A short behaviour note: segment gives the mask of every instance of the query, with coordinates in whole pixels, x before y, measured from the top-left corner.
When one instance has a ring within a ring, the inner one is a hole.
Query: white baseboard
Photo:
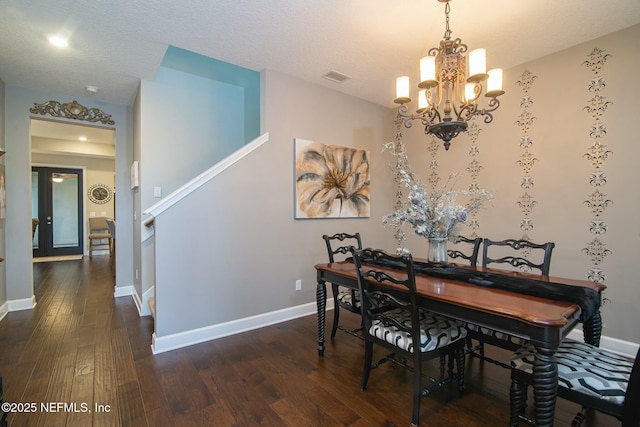
[[[11,300],[7,301],[8,309],[9,312],[25,310],[32,309],[36,306],[36,300],[34,294],[31,298],[27,298],[18,300]]]
[[[9,307],[8,302],[6,302],[0,306],[0,321],[6,316],[9,311]]]
[[[136,292],[134,290],[131,295],[133,299],[137,309],[139,316],[142,316],[141,311],[142,302],[141,302],[140,298]]]
[[[232,321],[161,337],[157,337],[155,331],[152,337],[152,352],[156,354],[232,335],[309,315],[317,313],[317,304],[314,302],[302,305],[249,317]],[[333,309],[333,298],[326,302],[329,309]]]
[[[115,287],[114,292],[114,297],[120,297],[129,296],[134,294],[133,287],[134,286],[121,286],[119,287]]]
[[[161,337],[157,337],[155,331],[152,336],[152,353],[157,354],[208,341],[267,326],[274,324],[317,313],[317,304],[313,302],[298,306],[241,319]],[[613,352],[634,359],[638,350],[639,344],[610,337],[601,336],[600,347]],[[579,327],[569,333],[568,338],[583,342],[583,332]],[[327,311],[333,310],[333,298],[327,300]]]
[[[600,347],[617,354],[634,359],[639,348],[639,344],[610,337],[602,336],[600,340]],[[582,328],[575,328],[568,334],[567,338],[582,342],[584,339]]]

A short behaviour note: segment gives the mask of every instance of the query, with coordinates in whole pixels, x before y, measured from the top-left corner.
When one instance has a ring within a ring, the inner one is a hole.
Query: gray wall
[[[604,294],[607,300],[602,309],[604,324],[603,335],[640,344],[640,310],[640,290],[635,263],[640,252],[640,226],[638,222],[640,170],[637,166],[640,150],[633,125],[637,111],[635,104],[640,93],[636,71],[640,66],[640,24],[632,27],[505,71],[505,96],[492,124],[479,124],[481,131],[475,143],[467,134],[454,139],[448,153],[441,147],[434,156],[428,151],[432,138],[424,135],[420,126],[403,130],[413,167],[425,178],[434,171],[444,180],[450,172],[462,173],[459,188],[467,188],[472,180],[472,171],[479,170],[476,183],[494,193],[494,201],[478,215],[479,230],[463,229],[464,233],[499,239],[527,235],[535,242],[556,242],[551,265],[551,274],[586,280],[590,271],[598,269],[606,275],[605,283],[608,287]],[[599,75],[607,82],[600,92],[610,104],[599,121],[607,133],[595,139],[589,135],[596,122],[585,108],[596,92],[589,92],[589,84],[597,76],[584,63],[596,46],[610,56],[602,65]],[[587,156],[596,140],[609,152],[600,168],[595,168]],[[597,188],[610,202],[598,217],[587,204]],[[607,252],[600,263],[596,264],[585,250],[596,237]],[[421,239],[411,235],[406,246],[419,252],[425,245]],[[526,110],[533,118],[526,133],[518,123]],[[535,78],[526,94],[522,85],[524,71],[530,72]],[[595,172],[603,173],[606,182],[596,186],[589,181]],[[524,215],[524,195],[531,196],[531,214]],[[603,221],[607,230],[596,227],[600,234],[590,231],[593,220]],[[532,144],[526,149],[520,144],[525,134],[531,136]],[[534,181],[532,185],[523,185],[526,175]],[[531,104],[525,108],[521,103],[526,95]],[[531,162],[525,161],[525,152],[530,153]],[[531,171],[525,173],[528,163]]]
[[[163,198],[245,144],[244,107],[244,91],[241,87],[167,67],[161,67],[153,81],[143,81],[134,105],[136,123],[139,127],[135,139],[136,160],[140,160],[140,188],[134,191],[137,205],[136,218],[143,220],[141,212],[160,200],[154,193],[154,188],[160,188]],[[145,239],[146,227],[138,221],[140,229],[136,230],[136,241],[139,251],[135,256],[134,272],[137,269],[135,292],[144,314],[147,314],[145,303],[155,283],[154,258],[155,248],[153,239]]]
[[[6,264],[7,300],[25,300],[33,297],[33,284],[31,230],[31,162],[29,125],[32,114],[28,112],[35,102],[41,103],[50,100],[56,100],[60,102],[70,102],[74,99],[48,91],[6,86],[5,118],[7,125],[5,130],[7,195],[6,246],[13,248],[7,255]],[[116,188],[129,189],[129,167],[132,156],[132,137],[131,112],[127,107],[95,101],[89,98],[77,98],[78,102],[90,108],[96,107],[111,115],[116,124]],[[116,218],[118,223],[117,238],[118,242],[117,261],[118,268],[116,280],[118,288],[132,286],[132,220],[131,216],[132,206],[131,192],[117,191]]]
[[[157,338],[315,301],[315,275],[312,265],[327,259],[320,235],[342,231],[360,231],[366,245],[394,250],[393,230],[383,228],[380,217],[392,211],[395,186],[388,166],[394,159],[382,150],[382,144],[392,139],[394,112],[269,70],[263,73],[263,132],[270,132],[269,142],[156,219],[156,294],[157,304],[156,334]],[[449,152],[445,152],[440,141],[432,142],[441,149],[429,151],[432,138],[425,136],[419,124],[403,132],[412,165],[424,178],[435,172],[444,181],[451,171],[463,173],[456,186],[463,189],[474,183],[493,192],[494,200],[474,218],[479,223],[475,229],[463,228],[463,232],[497,239],[526,236],[535,241],[556,241],[551,274],[585,280],[595,269],[606,272],[605,337],[639,344],[637,307],[640,302],[633,269],[633,256],[640,250],[640,232],[632,214],[640,208],[640,200],[630,183],[639,182],[638,170],[632,163],[640,153],[629,126],[638,84],[632,74],[640,63],[636,44],[640,31],[637,26],[505,71],[505,96],[492,124],[478,123],[479,131],[476,137],[466,134],[455,139]],[[293,220],[293,141],[295,137],[371,150],[372,164],[372,210],[370,219]],[[584,109],[593,95],[588,88],[594,73],[582,64],[596,46],[612,56],[601,69],[607,81],[605,96],[613,103],[602,118],[609,132],[602,140],[613,153],[601,168],[609,179],[600,189],[613,202],[599,218],[608,224],[606,233],[595,236],[590,230],[595,215],[586,203],[596,188],[589,182],[595,170],[586,155],[594,141],[589,135],[594,120]],[[592,255],[584,251],[597,236],[610,252],[594,266]],[[427,241],[410,235],[405,245],[417,256],[426,256]],[[525,94],[521,83],[526,70],[537,76]],[[517,123],[527,112],[536,117],[527,129]],[[531,212],[524,214],[525,195],[532,196]],[[524,136],[531,136],[534,142],[528,148],[521,144]],[[294,280],[302,279],[303,291],[294,291]],[[535,160],[527,167],[527,152]],[[524,184],[527,177],[533,178],[533,186]]]
[[[361,232],[365,245],[390,248],[392,244],[391,233],[383,229],[380,219],[390,208],[391,181],[389,169],[379,155],[383,144],[391,133],[391,118],[388,109],[268,70],[263,73],[264,130],[270,133],[269,141],[178,204],[156,217],[156,336],[161,337],[299,305],[315,301],[315,272],[313,265],[328,259],[321,235],[339,232]],[[294,220],[294,138],[300,138],[369,150],[371,157],[371,218]],[[295,279],[302,279],[302,291],[294,291]]]

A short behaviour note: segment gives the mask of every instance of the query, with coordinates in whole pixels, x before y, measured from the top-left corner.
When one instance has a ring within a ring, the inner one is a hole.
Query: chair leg
[[[510,389],[510,420],[509,425],[512,427],[517,427],[519,424],[519,418],[521,414],[523,414],[526,401],[527,387],[522,385],[520,382],[512,379]]]
[[[414,375],[413,399],[412,422],[412,426],[419,426],[420,405],[422,394],[422,368],[421,357],[418,351],[418,355],[414,357],[413,375]],[[442,357],[440,360],[442,365],[444,359]],[[441,369],[445,369],[443,364]]]
[[[464,344],[455,350],[456,365],[458,384],[458,389],[460,394],[464,393],[465,383],[465,355]]]
[[[89,239],[89,258],[92,258],[93,242],[93,240],[91,239]]]
[[[332,330],[331,335],[332,340],[335,336],[338,328],[339,322],[340,310],[340,306],[338,300],[338,286],[332,283],[332,290],[334,302],[334,314]]]
[[[586,415],[586,412],[590,409],[582,405],[582,409],[578,412],[572,421],[571,426],[574,427],[580,427]]]
[[[444,355],[440,357],[440,378],[441,380],[445,378],[445,367],[447,371],[447,372],[450,378],[453,374],[453,359],[450,357],[447,358],[447,355]]]
[[[373,343],[369,340],[365,338],[365,351],[364,366],[362,378],[361,383],[361,389],[363,392],[366,388],[370,373],[371,369],[372,362],[373,356]]]

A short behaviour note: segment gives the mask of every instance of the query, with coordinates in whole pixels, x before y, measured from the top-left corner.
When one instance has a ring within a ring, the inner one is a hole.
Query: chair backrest
[[[39,224],[39,219],[37,218],[32,218],[32,240],[35,236],[35,235],[37,228]]]
[[[640,347],[636,355],[625,395],[625,399],[622,412],[622,427],[636,427],[640,425],[640,404],[639,406],[640,398]]]
[[[462,251],[458,249],[449,249],[447,252],[448,256],[453,259],[460,258],[468,260],[471,266],[476,266],[479,252],[483,239],[478,237],[473,239],[462,236],[457,236],[453,244],[470,244],[471,246],[470,251]]]
[[[485,267],[492,263],[507,263],[514,267],[520,267],[524,266],[530,269],[536,269],[540,270],[542,275],[548,276],[549,274],[551,257],[552,251],[555,246],[554,242],[549,242],[542,244],[538,244],[525,240],[508,239],[500,241],[495,241],[485,238],[483,241],[483,253],[482,266]],[[506,247],[518,252],[521,256],[517,256],[510,255],[493,258],[488,255],[488,248],[494,246]],[[542,258],[542,262],[536,263],[529,258],[533,250],[543,252]]]
[[[345,259],[348,254],[350,255],[350,247],[353,246],[357,249],[362,249],[362,245],[361,238],[359,233],[351,234],[339,233],[331,236],[323,235],[326,244],[329,260],[329,262],[336,262],[335,254],[343,254]]]
[[[361,296],[361,311],[365,333],[369,334],[372,323],[378,321],[385,325],[392,325],[400,330],[411,334],[414,343],[419,341],[420,330],[415,292],[415,276],[412,255],[408,254],[400,256],[390,255],[383,251],[371,249],[357,250],[352,247],[352,252],[358,276],[358,283]],[[398,316],[393,308],[398,308],[411,313],[411,320],[410,325],[398,322]],[[394,272],[379,269],[375,264],[366,264],[371,262],[380,262],[388,261],[394,265]],[[395,292],[390,286],[395,286],[401,290]]]
[[[90,233],[93,233],[97,231],[108,231],[109,228],[107,224],[106,219],[105,217],[92,217],[90,218],[89,219],[89,225]]]
[[[109,218],[106,218],[105,221],[107,225],[109,232],[113,238],[115,238],[116,232],[115,225],[115,221]]]

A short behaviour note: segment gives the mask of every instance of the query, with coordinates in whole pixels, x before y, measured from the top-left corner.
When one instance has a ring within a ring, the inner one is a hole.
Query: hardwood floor
[[[34,264],[35,293],[38,301],[36,309],[9,313],[0,323],[0,372],[3,377],[5,398],[10,402],[37,405],[33,413],[14,413],[9,416],[9,426],[324,426],[408,426],[410,421],[411,375],[399,367],[387,364],[373,371],[366,392],[359,391],[362,362],[362,342],[342,332],[329,342],[323,359],[317,356],[315,315],[157,355],[151,355],[152,318],[139,316],[131,297],[113,298],[113,281],[107,256],[81,260]],[[507,370],[473,359],[467,360],[466,394],[459,398],[454,387],[443,389],[422,400],[421,421],[424,426],[507,426],[509,377]],[[568,426],[578,406],[559,400],[555,425]],[[620,425],[615,418],[591,413],[582,426],[607,427]],[[344,313],[344,324],[355,327],[359,320],[354,314]],[[487,347],[488,355],[507,359],[508,353]],[[431,372],[437,372],[437,361],[426,365]],[[48,413],[40,405],[48,405]]]

